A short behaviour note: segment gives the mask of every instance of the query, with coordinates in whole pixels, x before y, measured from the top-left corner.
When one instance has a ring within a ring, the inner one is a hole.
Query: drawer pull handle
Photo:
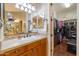
[[[17,53],[19,51],[14,51]]]

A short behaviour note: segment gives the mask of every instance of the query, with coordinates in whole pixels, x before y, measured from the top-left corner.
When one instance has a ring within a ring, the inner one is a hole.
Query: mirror
[[[26,12],[25,12],[22,10],[16,8],[14,3],[9,4],[11,3],[6,4],[8,3],[4,4],[5,14],[4,24],[5,28],[4,26],[4,33],[5,31],[4,35],[7,36],[14,35],[22,33],[25,33],[25,22],[26,16]]]
[[[33,28],[37,28],[42,29],[44,27],[43,18],[39,16],[34,16],[33,19]]]
[[[33,17],[33,28],[37,28],[37,17],[35,17],[37,16]]]
[[[38,28],[43,28],[43,18],[42,17],[38,17]]]

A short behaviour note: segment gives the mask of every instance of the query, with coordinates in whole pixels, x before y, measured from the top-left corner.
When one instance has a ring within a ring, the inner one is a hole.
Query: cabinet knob
[[[19,51],[14,51],[17,53]]]

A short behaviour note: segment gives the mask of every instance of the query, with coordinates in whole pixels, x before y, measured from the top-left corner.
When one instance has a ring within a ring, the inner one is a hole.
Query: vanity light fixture
[[[26,11],[24,12],[32,13],[30,12],[35,11],[35,7],[28,3],[19,3],[18,5],[17,3],[15,7],[19,9]]]
[[[66,8],[70,7],[70,3],[64,3],[64,4]]]

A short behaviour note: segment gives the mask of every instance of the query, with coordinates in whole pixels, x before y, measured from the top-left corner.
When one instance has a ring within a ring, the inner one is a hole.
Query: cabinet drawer
[[[15,50],[11,50],[7,52],[5,52],[5,56],[16,56],[17,55],[17,51],[14,49]]]
[[[28,44],[27,46],[26,44],[26,49],[28,50],[38,46],[41,45],[41,41],[36,41],[36,42]]]
[[[31,50],[29,50],[24,53],[19,56],[33,56],[33,51]]]
[[[19,55],[25,52],[24,47],[20,47],[16,49],[16,54]]]
[[[11,50],[5,53],[6,56],[17,56],[25,52],[24,47],[18,47],[18,48]]]

